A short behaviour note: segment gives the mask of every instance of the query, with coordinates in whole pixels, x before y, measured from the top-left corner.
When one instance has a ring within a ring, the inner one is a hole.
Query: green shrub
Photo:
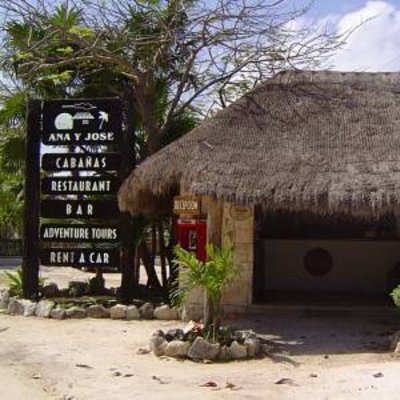
[[[17,270],[17,272],[13,273],[8,271],[4,271],[7,280],[8,288],[10,295],[10,296],[14,296],[21,297],[22,295],[22,270]]]
[[[12,297],[16,296],[17,297],[22,297],[23,293],[22,274],[22,270],[20,269],[15,272],[15,273],[7,271],[4,271],[4,275],[6,276],[8,287],[9,292]],[[46,279],[47,278],[39,278],[39,294],[41,293],[45,283]]]
[[[398,287],[393,290],[390,294],[396,306],[400,308],[400,284]]]

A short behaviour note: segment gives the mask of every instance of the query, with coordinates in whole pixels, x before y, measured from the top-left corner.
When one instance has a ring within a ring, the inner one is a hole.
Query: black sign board
[[[69,177],[52,177],[48,178],[42,178],[41,187],[42,194],[52,195],[69,194],[115,194],[118,189],[119,185],[118,179],[115,177],[81,177],[77,178]]]
[[[27,115],[26,152],[24,230],[24,251],[22,269],[22,290],[25,298],[37,299],[39,284],[39,258],[43,265],[56,266],[60,265],[108,267],[120,266],[122,271],[121,290],[122,297],[127,303],[132,298],[134,287],[134,272],[131,267],[135,257],[135,252],[132,246],[133,236],[132,221],[127,214],[122,213],[118,215],[115,197],[122,180],[126,178],[135,164],[134,126],[133,119],[134,112],[133,99],[125,103],[123,113],[122,101],[118,99],[103,98],[97,99],[55,100],[49,101],[34,100],[29,102]],[[40,217],[60,219],[60,224],[43,223],[40,227]],[[41,161],[41,150],[50,151],[42,145],[50,146],[52,154],[44,154]],[[101,225],[89,220],[87,226],[83,222],[89,218],[101,219]],[[74,153],[76,147],[83,149],[86,153]],[[45,178],[41,180],[41,169],[47,171]],[[68,224],[67,218],[74,219],[75,224]],[[69,174],[56,174],[63,171],[77,172]],[[52,146],[66,146],[71,147],[58,149]],[[40,201],[40,194],[44,195]]]
[[[88,249],[52,248],[50,249],[42,249],[40,253],[41,264],[47,266],[69,266],[80,267],[84,266],[101,267],[119,267],[120,263],[120,251],[118,248],[110,249]]]
[[[45,145],[54,145],[93,144],[98,145],[114,143],[120,139],[122,131],[122,111],[121,102],[117,99],[89,99],[85,100],[60,100],[45,102],[43,106],[43,123],[42,140]]]
[[[46,171],[91,171],[95,170],[110,171],[115,171],[119,169],[120,165],[120,156],[116,153],[99,153],[95,154],[91,153],[70,153],[66,154],[45,154],[42,158],[42,168]]]
[[[116,242],[120,241],[120,235],[119,228],[114,226],[93,225],[73,224],[42,224],[40,227],[40,239],[44,241],[59,242]]]
[[[116,201],[110,200],[41,200],[41,216],[44,218],[116,218],[119,214],[119,209]]]

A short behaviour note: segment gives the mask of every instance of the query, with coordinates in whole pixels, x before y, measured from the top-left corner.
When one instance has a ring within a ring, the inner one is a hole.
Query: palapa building
[[[124,183],[119,194],[120,208],[131,213],[159,213],[171,206],[173,197],[179,194],[197,196],[201,199],[202,212],[207,215],[209,239],[215,243],[233,243],[236,263],[241,267],[240,283],[228,290],[224,298],[225,309],[244,311],[252,304],[290,298],[298,301],[331,295],[330,299],[360,298],[387,297],[387,293],[400,282],[400,186],[400,73],[354,73],[291,71],[278,74],[187,134],[143,162]],[[201,300],[195,296],[191,304],[194,310]]]

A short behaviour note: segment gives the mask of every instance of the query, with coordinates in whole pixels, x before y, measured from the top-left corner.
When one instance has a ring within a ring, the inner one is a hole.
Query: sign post
[[[125,304],[129,304],[133,297],[136,285],[135,278],[135,254],[133,218],[129,213],[125,212],[121,214],[121,233],[122,237],[121,250],[121,269],[122,273],[121,284],[120,301]],[[122,180],[126,179],[135,165],[135,156],[134,129],[134,124],[133,117],[134,113],[133,104],[133,92],[126,96],[126,115],[127,129],[123,132],[123,136],[120,144],[121,164],[119,173]]]
[[[24,298],[36,299],[38,295],[39,265],[39,210],[40,188],[40,155],[41,101],[34,100],[29,102],[27,116],[27,126],[25,158],[26,167],[25,174],[24,199],[25,199],[24,210],[23,257],[22,270],[22,288]]]

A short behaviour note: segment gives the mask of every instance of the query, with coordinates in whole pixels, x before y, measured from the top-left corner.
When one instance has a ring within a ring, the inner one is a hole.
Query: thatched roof
[[[166,204],[179,188],[186,193],[209,196],[238,204],[261,205],[266,209],[301,210],[326,213],[341,212],[354,214],[369,213],[378,214],[392,210],[400,205],[400,73],[302,72],[282,72],[258,87],[187,134],[143,162],[124,183],[119,193],[120,208],[134,213],[154,211],[161,204]]]

